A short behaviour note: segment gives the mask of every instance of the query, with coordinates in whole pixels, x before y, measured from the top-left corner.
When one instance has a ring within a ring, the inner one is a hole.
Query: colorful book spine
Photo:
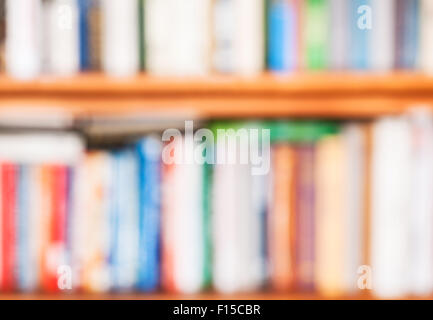
[[[295,1],[291,0],[271,0],[268,9],[268,29],[267,27],[268,37],[267,48],[268,66],[270,70],[279,72],[290,71],[294,70],[297,66],[297,55],[298,51],[297,44],[298,42],[297,37],[298,33],[297,26],[298,26],[297,19],[299,14]]]
[[[89,68],[94,71],[101,70],[102,61],[102,16],[103,16],[101,8],[100,0],[88,0],[88,9],[87,13],[88,27],[88,40],[89,52],[88,50],[89,58]]]
[[[136,283],[138,274],[138,257],[139,239],[138,226],[139,220],[138,193],[137,189],[138,181],[138,165],[136,155],[133,150],[125,149],[127,150],[116,151],[113,155],[113,165],[112,169],[113,175],[113,187],[114,197],[112,207],[112,212],[114,220],[112,222],[112,238],[113,244],[111,261],[113,289],[119,291],[129,291],[133,289]]]
[[[5,51],[6,31],[6,0],[1,0],[0,3],[0,71],[4,72],[5,68]]]
[[[397,0],[396,5],[396,44],[395,51],[396,55],[395,59],[396,67],[404,69],[416,69],[417,57],[419,46],[420,2],[419,0]]]
[[[145,68],[145,15],[145,0],[138,0],[138,18],[139,24],[138,22],[139,29],[138,34],[139,40],[138,38],[139,44],[139,52],[140,70],[144,70]]]
[[[121,1],[115,0],[105,0],[100,3],[103,15],[102,20],[102,63],[104,71],[110,75],[119,77],[132,76],[136,74],[139,70],[138,28],[137,0],[125,0]]]
[[[202,190],[204,167],[196,163],[192,164],[184,163],[180,158],[176,163],[163,165],[163,193],[162,234],[163,243],[162,272],[162,283],[165,290],[187,293],[199,292],[205,284],[204,261],[205,256],[204,227],[204,215]],[[183,153],[185,138],[179,138],[172,142],[173,151],[177,157]]]
[[[213,40],[214,44],[213,61],[213,67],[217,72],[226,73],[230,73],[234,71],[234,60],[235,48],[233,31],[235,28],[235,16],[234,12],[236,0],[215,0],[213,8]]]
[[[293,287],[294,283],[294,244],[295,228],[294,223],[295,214],[294,210],[295,198],[295,183],[294,179],[295,157],[293,147],[286,143],[279,143],[272,146],[271,154],[272,160],[271,171],[268,221],[267,222],[268,228],[267,232],[268,236],[268,249],[270,280],[272,287],[279,291],[287,291]]]
[[[42,51],[41,44],[41,0],[7,0],[6,5],[6,68],[8,73],[14,77],[25,80],[33,78],[39,75],[41,68]]]
[[[349,2],[350,31],[349,54],[350,60],[349,62],[350,68],[364,70],[368,68],[370,63],[369,58],[370,46],[370,39],[372,31],[372,19],[371,4],[369,0],[353,0]]]
[[[1,272],[2,274],[1,278],[2,280],[1,287],[2,291],[11,291],[15,290],[17,286],[16,263],[16,220],[17,198],[17,179],[19,168],[15,165],[11,163],[2,163],[0,167],[1,173],[1,201],[2,231],[1,233],[2,237],[1,241],[2,251],[1,264],[2,268]]]
[[[79,40],[79,62],[81,70],[88,70],[90,66],[90,54],[89,49],[90,51],[89,36],[89,21],[88,17],[89,13],[89,8],[92,3],[88,0],[77,0],[78,10],[78,18]]]
[[[155,290],[159,284],[159,279],[160,257],[159,252],[160,244],[159,240],[160,236],[160,222],[161,174],[160,170],[161,166],[161,144],[160,140],[154,137],[148,137],[139,142],[137,147],[139,162],[139,205],[140,209],[139,216],[139,250],[138,273],[138,280],[137,285],[139,290],[146,291]]]
[[[306,65],[307,69],[317,70],[326,68],[328,64],[328,25],[329,21],[328,12],[328,4],[327,0],[307,0],[305,10],[305,27]]]
[[[296,175],[295,179],[296,183],[296,195],[297,199],[296,204],[296,252],[295,265],[296,285],[298,289],[309,291],[314,289],[314,268],[315,246],[315,194],[314,190],[315,180],[314,182],[315,172],[314,167],[315,153],[314,146],[309,143],[305,143],[296,146]]]

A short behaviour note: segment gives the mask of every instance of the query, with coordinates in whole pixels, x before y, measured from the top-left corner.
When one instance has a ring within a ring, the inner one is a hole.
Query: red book
[[[9,163],[4,163],[0,165],[1,175],[1,207],[2,223],[1,254],[2,252],[1,277],[2,281],[1,288],[4,291],[10,291],[14,290],[16,285],[15,264],[16,258],[15,260],[16,253],[15,249],[16,237],[15,231],[16,201],[16,188],[17,166]]]
[[[50,166],[45,168],[43,173],[44,179],[43,185],[44,193],[44,197],[46,200],[45,207],[48,209],[45,221],[45,229],[47,232],[43,261],[42,274],[42,283],[44,290],[52,292],[59,290],[58,280],[59,276],[57,273],[59,267],[66,264],[66,231],[67,203],[67,168],[63,166]]]

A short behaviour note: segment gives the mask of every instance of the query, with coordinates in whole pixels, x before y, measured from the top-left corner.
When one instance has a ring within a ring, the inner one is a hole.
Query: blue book
[[[159,284],[160,253],[160,209],[161,205],[160,201],[161,189],[160,191],[161,179],[161,140],[153,137],[148,137],[137,143],[137,152],[139,160],[139,250],[138,279],[137,288],[142,291],[148,291],[156,289]]]
[[[138,206],[138,163],[135,151],[130,148],[113,152],[112,179],[112,210],[111,215],[112,227],[111,232],[112,240],[110,253],[112,289],[119,291],[129,291],[134,289],[137,281],[138,251],[138,219],[139,215]]]
[[[351,68],[356,69],[367,69],[369,66],[369,43],[370,33],[374,31],[371,29],[360,28],[358,24],[359,21],[365,13],[357,11],[365,4],[371,8],[369,0],[349,0],[350,2],[349,8],[350,12],[349,14],[350,18],[350,30],[351,34],[350,39],[350,52],[349,56]]]
[[[396,45],[397,43],[396,52],[396,65],[398,68],[409,69],[415,68],[417,58],[419,41],[419,23],[420,7],[419,0],[397,0],[397,14]]]
[[[87,70],[90,64],[89,41],[89,32],[88,13],[90,2],[89,0],[78,0],[79,22],[79,37],[80,41],[79,45],[80,49],[79,56],[80,54],[80,70]]]
[[[297,38],[296,7],[293,1],[283,0],[271,0],[268,9],[268,56],[268,65],[270,70],[275,71],[289,71],[296,68],[297,58]]]

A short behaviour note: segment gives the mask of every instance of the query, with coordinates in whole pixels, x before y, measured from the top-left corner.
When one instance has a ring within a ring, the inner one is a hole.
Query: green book
[[[305,5],[305,36],[306,68],[312,70],[317,70],[326,69],[328,62],[328,26],[329,22],[328,5],[328,0],[306,0]]]

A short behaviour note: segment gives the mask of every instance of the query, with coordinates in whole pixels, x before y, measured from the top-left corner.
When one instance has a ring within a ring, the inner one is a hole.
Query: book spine
[[[268,10],[268,67],[273,71],[290,71],[296,69],[297,57],[297,13],[294,1],[284,0],[274,0],[270,2]]]
[[[89,68],[94,71],[98,71],[101,70],[102,50],[102,12],[100,2],[100,0],[88,0],[87,22],[88,28],[89,64]]]
[[[409,262],[407,258],[409,254],[409,227],[410,197],[411,148],[410,127],[405,119],[392,117],[379,119],[374,125],[372,134],[373,140],[371,203],[371,260],[373,293],[382,298],[401,297],[408,294]]]
[[[145,291],[155,290],[159,283],[159,273],[160,263],[159,259],[160,215],[160,186],[161,182],[160,171],[160,164],[161,146],[160,142],[157,138],[149,137],[138,144],[139,168],[139,188],[140,192],[139,199],[140,212],[139,221],[139,258],[138,285],[139,289]]]
[[[329,21],[328,12],[328,5],[327,0],[306,0],[305,19],[306,38],[305,42],[306,50],[306,68],[314,70],[327,68],[328,63],[328,25]]]
[[[315,152],[313,144],[303,144],[296,147],[296,175],[295,179],[296,183],[296,194],[297,200],[295,205],[296,217],[296,265],[295,269],[296,285],[299,289],[309,291],[314,289],[314,271],[315,241],[315,229],[314,218],[315,196],[314,187],[315,183],[314,178],[315,174],[314,165]]]
[[[414,69],[416,66],[416,61],[419,48],[419,44],[420,4],[419,0],[397,0],[396,5],[396,26],[395,30],[396,38],[396,51],[395,63],[397,68],[408,69]]]
[[[17,285],[20,290],[25,291],[29,291],[31,288],[29,276],[31,276],[31,268],[33,267],[30,261],[31,256],[30,247],[30,228],[35,227],[29,224],[30,220],[29,213],[30,206],[29,201],[29,196],[30,192],[29,187],[29,180],[30,168],[21,164],[17,171],[17,208],[16,223],[17,243],[16,247],[17,257]]]
[[[33,78],[40,74],[41,66],[41,12],[41,0],[7,0],[6,5],[6,68],[8,73],[12,76],[24,80]]]
[[[2,201],[1,205],[2,225],[2,244],[2,258],[1,256],[2,264],[1,276],[2,280],[2,291],[11,291],[15,289],[17,281],[16,270],[17,253],[16,248],[16,217],[17,195],[17,178],[19,170],[17,166],[11,163],[2,163],[0,167],[1,171],[1,182],[2,186],[1,191],[1,197]]]
[[[329,36],[329,69],[338,70],[346,69],[348,67],[349,51],[349,4],[347,0],[330,0],[329,3],[330,10],[329,29],[330,27]]]
[[[352,0],[350,3],[349,13],[350,19],[350,38],[349,47],[350,67],[353,69],[357,69],[364,70],[369,68],[370,61],[369,60],[369,54],[370,50],[369,47],[372,30],[367,27],[369,27],[367,19],[372,19],[372,16],[369,16],[369,12],[371,14],[370,0]]]
[[[272,157],[269,208],[268,223],[268,246],[270,270],[270,281],[273,288],[279,291],[286,291],[292,288],[294,283],[294,214],[294,203],[295,199],[294,180],[294,149],[284,142],[273,146],[271,156]]]
[[[217,72],[226,73],[230,73],[234,71],[234,46],[235,48],[233,31],[235,27],[235,17],[234,13],[235,3],[236,0],[215,0],[213,8],[213,18],[214,26],[213,24],[214,49],[213,60],[214,68]]]
[[[140,70],[144,70],[146,65],[145,60],[145,0],[138,0],[138,18],[139,24],[138,22],[139,28],[138,36],[139,46],[139,52]]]
[[[88,70],[90,66],[89,37],[89,22],[88,17],[89,13],[90,1],[88,0],[78,0],[78,18],[79,40],[79,62],[81,70]]]
[[[132,76],[136,74],[139,70],[138,28],[137,0],[125,0],[121,1],[115,0],[104,0],[101,4],[103,14],[102,21],[102,62],[104,71],[110,75],[119,77]]]
[[[371,69],[379,71],[387,71],[393,68],[394,64],[395,40],[395,0],[370,0],[373,15],[374,27],[374,32],[371,32],[369,51],[370,49],[369,55],[370,65]]]
[[[345,228],[344,219],[346,218],[344,214],[344,190],[345,186],[344,181],[345,166],[342,138],[336,135],[326,137],[317,142],[315,161],[315,211],[315,271],[315,284],[318,291],[325,296],[339,296],[344,293],[344,271],[345,267],[344,260]]]
[[[421,0],[421,8],[420,13],[421,19],[420,24],[421,22],[421,35],[420,42],[421,40],[420,49],[420,56],[419,67],[425,72],[429,74],[433,74],[433,59],[431,58],[433,55],[433,42],[431,41],[433,33],[433,2],[426,0]]]
[[[0,70],[2,73],[5,69],[5,63],[6,65],[5,56],[5,51],[6,31],[6,0],[0,0]]]

